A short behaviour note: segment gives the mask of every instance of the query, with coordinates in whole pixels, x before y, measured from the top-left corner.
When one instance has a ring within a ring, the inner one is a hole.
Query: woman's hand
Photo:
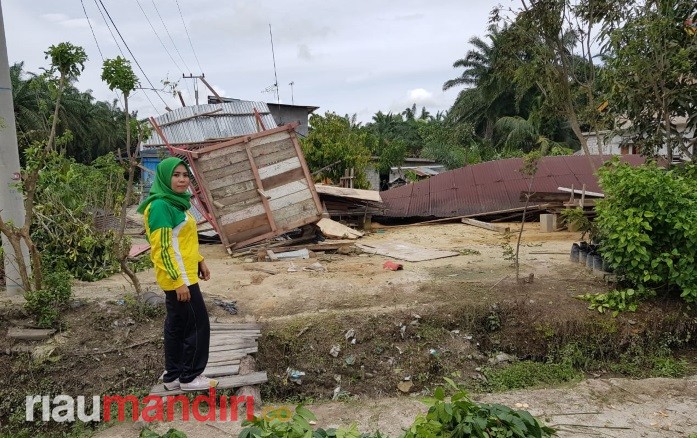
[[[175,293],[176,291],[178,301],[183,302],[189,302],[191,298],[188,286],[185,284],[175,289]]]
[[[210,278],[210,272],[206,265],[205,261],[200,261],[198,264],[198,277],[204,281],[208,281]]]

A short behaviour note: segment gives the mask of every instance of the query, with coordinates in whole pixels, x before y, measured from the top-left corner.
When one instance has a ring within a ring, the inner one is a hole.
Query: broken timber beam
[[[7,337],[14,339],[21,340],[31,341],[42,340],[46,339],[53,335],[57,331],[54,329],[28,329],[13,327],[8,329]]]
[[[510,227],[507,227],[499,225],[484,222],[474,219],[467,218],[463,218],[462,223],[480,228],[486,229],[491,231],[500,232],[510,232]]]

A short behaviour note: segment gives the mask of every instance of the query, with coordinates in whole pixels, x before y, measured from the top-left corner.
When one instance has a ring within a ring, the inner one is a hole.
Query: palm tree
[[[468,51],[464,58],[456,60],[452,67],[464,69],[459,77],[446,81],[443,86],[444,91],[454,87],[463,86],[469,87],[460,93],[449,113],[450,118],[456,123],[467,122],[471,123],[479,135],[488,140],[493,137],[493,126],[497,119],[503,116],[512,116],[520,113],[513,80],[511,73],[510,63],[514,61],[513,56],[504,49],[506,27],[500,29],[493,25],[488,28],[487,38],[490,42],[476,36],[471,38],[469,42],[474,48]]]

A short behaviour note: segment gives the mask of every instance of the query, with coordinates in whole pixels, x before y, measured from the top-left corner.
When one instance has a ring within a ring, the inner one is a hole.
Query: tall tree
[[[128,266],[127,259],[130,248],[130,240],[124,237],[127,207],[133,192],[135,172],[138,165],[136,152],[131,143],[131,133],[133,129],[129,115],[128,101],[130,93],[135,90],[139,82],[130,65],[129,61],[117,55],[116,59],[108,59],[104,61],[101,78],[106,82],[111,90],[118,89],[124,96],[124,106],[126,137],[125,148],[127,160],[126,167],[128,174],[125,198],[121,207],[120,223],[115,243],[121,269],[130,279],[137,293],[141,293],[140,283],[134,271]]]
[[[468,41],[474,47],[466,53],[464,58],[455,61],[453,68],[464,68],[459,77],[446,81],[443,86],[444,90],[461,86],[468,87],[461,91],[449,113],[449,117],[456,122],[472,123],[478,135],[487,140],[492,140],[494,123],[501,117],[518,115],[528,118],[528,96],[517,96],[513,74],[515,66],[520,60],[516,53],[506,48],[508,28],[491,25],[485,39],[475,36]]]
[[[607,31],[609,52],[606,57],[606,80],[609,90],[609,104],[613,111],[630,122],[618,126],[618,131],[632,139],[633,143],[642,147],[642,153],[652,155],[666,145],[668,158],[671,163],[674,149],[678,149],[693,160],[697,161],[694,151],[697,146],[697,36],[691,34],[684,23],[695,16],[696,6],[694,0],[653,0],[626,7],[622,26]]]
[[[608,8],[607,2],[591,0],[521,0],[521,6],[510,19],[506,45],[516,53],[524,53],[529,57],[528,62],[521,62],[516,65],[515,78],[518,93],[537,87],[543,94],[546,106],[564,115],[594,169],[594,164],[590,158],[591,153],[583,129],[598,131],[600,121],[596,109],[601,101],[598,95],[598,84],[594,60],[597,55],[594,51],[598,26],[606,20]],[[500,19],[499,10],[495,9],[492,15],[494,20]]]

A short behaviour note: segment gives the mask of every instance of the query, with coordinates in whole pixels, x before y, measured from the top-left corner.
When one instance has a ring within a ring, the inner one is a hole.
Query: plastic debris
[[[355,330],[353,329],[348,329],[344,336],[347,341],[348,341],[352,338],[355,338]]]
[[[401,270],[403,269],[403,265],[389,260],[383,264],[383,269],[386,269],[394,271]]]
[[[214,299],[212,303],[218,306],[219,306],[229,313],[233,315],[237,314],[238,312],[236,301],[225,301],[218,299]]]
[[[348,365],[352,365],[354,364],[356,359],[355,358],[353,355],[350,355],[345,358],[345,363]]]
[[[340,353],[341,349],[339,345],[333,345],[330,350],[329,354],[334,357],[338,357],[339,353]]]
[[[302,383],[302,379],[306,374],[305,372],[288,367],[286,371],[287,376],[291,382],[293,382],[299,385]]]

